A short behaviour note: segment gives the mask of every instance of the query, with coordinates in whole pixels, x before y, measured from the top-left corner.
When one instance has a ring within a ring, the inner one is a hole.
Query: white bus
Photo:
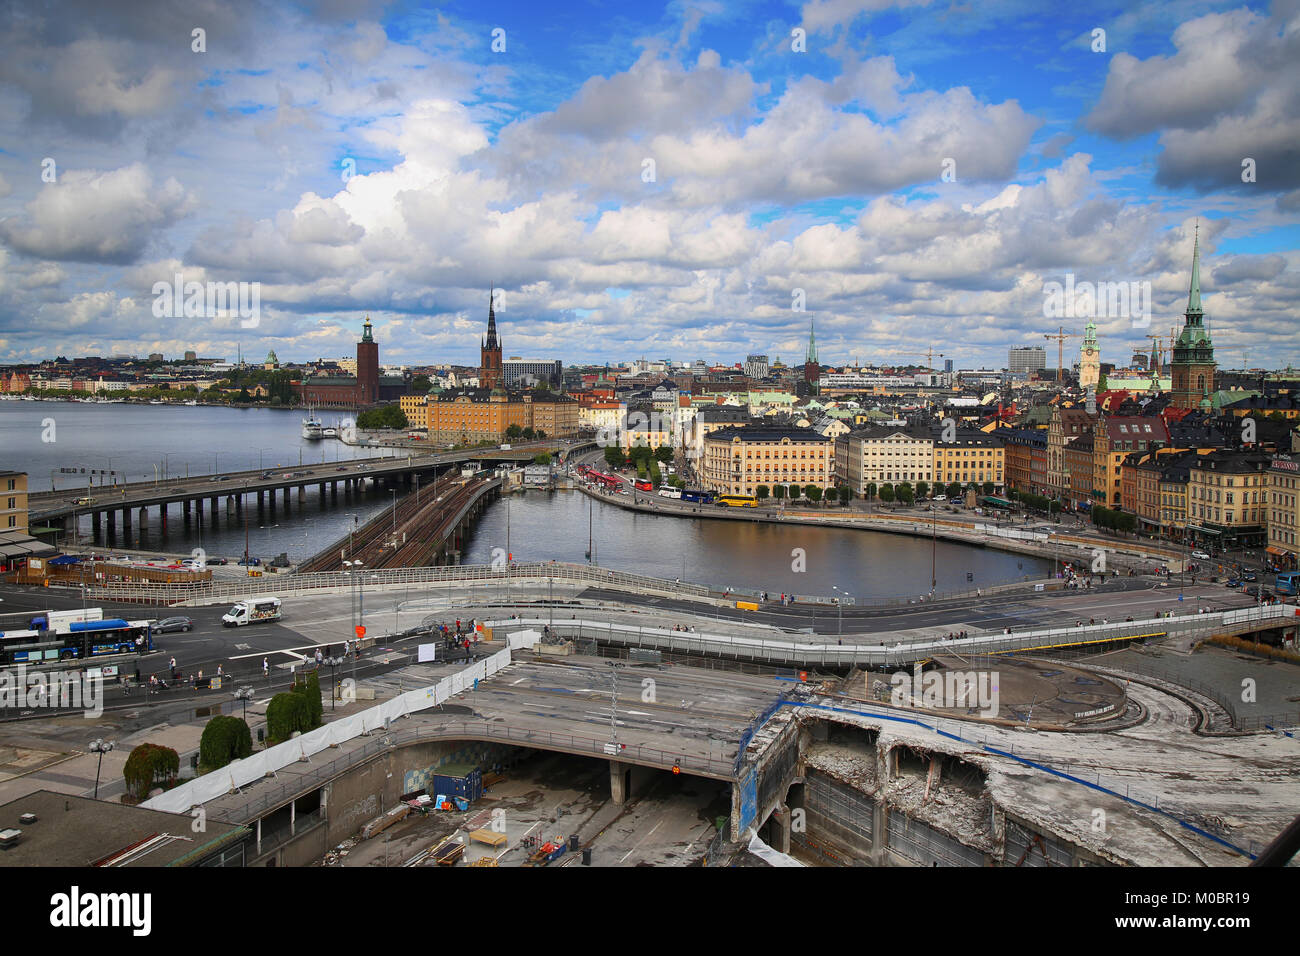
[[[276,596],[242,601],[234,605],[230,611],[222,617],[222,623],[224,627],[235,627],[254,623],[281,620],[281,601]]]
[[[680,499],[682,496],[681,490],[674,488],[663,488],[659,490],[658,494],[663,497],[668,498]]]

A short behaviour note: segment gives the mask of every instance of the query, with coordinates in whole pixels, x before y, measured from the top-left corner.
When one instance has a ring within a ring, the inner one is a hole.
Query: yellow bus
[[[719,495],[716,500],[717,504],[730,507],[757,507],[758,501],[756,497],[744,495]]]

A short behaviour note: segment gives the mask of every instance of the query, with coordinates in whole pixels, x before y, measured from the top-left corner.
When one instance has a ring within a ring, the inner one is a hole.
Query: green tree
[[[951,482],[946,486],[945,491],[946,496],[951,500],[960,498],[961,494],[961,485],[957,482]]]
[[[804,494],[812,503],[816,503],[820,501],[822,497],[822,489],[815,485],[810,484],[805,486],[803,490]]]
[[[618,468],[622,466],[625,460],[625,456],[620,448],[610,446],[605,448],[604,453],[604,457],[607,465],[611,468]]]
[[[796,501],[800,496],[800,487],[796,484],[790,484],[787,488],[788,495],[792,503]]]
[[[538,440],[542,440],[546,438],[547,434],[544,430],[540,429],[535,429],[535,438]]]
[[[893,486],[890,484],[883,484],[879,490],[879,496],[882,502],[888,504],[893,502],[895,497]]]
[[[427,375],[421,374],[413,377],[411,385],[412,392],[417,395],[423,395],[428,393],[431,387],[431,381]]]
[[[378,408],[365,410],[357,416],[356,426],[361,429],[405,429],[409,423],[407,417],[398,404],[390,404]]]
[[[217,716],[208,721],[202,734],[199,748],[200,768],[206,772],[224,767],[233,760],[248,757],[252,751],[252,742],[250,730],[244,720],[231,716]]]
[[[128,757],[123,771],[128,793],[138,800],[145,800],[157,784],[169,785],[174,782],[179,772],[179,756],[174,749],[150,743],[142,743],[133,749]]]
[[[868,501],[872,501],[877,497],[879,490],[878,485],[874,482],[868,482],[865,488],[865,496]]]
[[[918,481],[915,487],[915,495],[918,500],[923,500],[929,497],[930,493],[930,488],[928,483],[924,481]]]
[[[673,449],[668,445],[663,445],[654,450],[654,457],[660,462],[664,464],[671,463],[674,457]]]
[[[773,489],[773,495],[776,500],[783,502],[787,494],[786,487],[781,484],[776,484]]]
[[[268,737],[272,743],[279,743],[289,739],[295,731],[305,732],[311,729],[311,716],[310,707],[306,696],[300,693],[284,692],[274,696],[268,705],[266,710]]]
[[[510,439],[518,439],[522,434],[523,428],[517,424],[510,424],[506,430],[506,437]],[[606,449],[607,453],[610,449]]]
[[[764,484],[759,484],[756,489],[756,496],[758,500],[763,501],[769,497],[770,490],[768,486]]]
[[[323,719],[323,706],[317,672],[313,671],[304,676],[295,679],[292,691],[302,696],[305,700],[307,705],[309,718],[309,725],[307,729],[314,729],[322,725]]]
[[[993,496],[996,489],[994,483],[990,481],[985,481],[982,487],[983,493],[986,496]]]
[[[852,489],[846,485],[840,485],[837,493],[841,505],[847,505],[853,497]]]
[[[537,453],[533,459],[533,463],[537,465],[550,465],[552,461],[551,455],[547,453]]]
[[[910,505],[914,499],[914,493],[910,484],[906,483],[902,483],[897,487],[896,496],[899,502],[904,505]]]
[[[533,440],[536,436],[534,429],[530,426],[524,428],[521,434],[524,440]]]
[[[658,461],[652,458],[648,461],[647,469],[649,476],[654,488],[658,489],[662,480],[662,475]]]

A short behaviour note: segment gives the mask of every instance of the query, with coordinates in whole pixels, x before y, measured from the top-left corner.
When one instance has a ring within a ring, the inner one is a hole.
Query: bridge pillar
[[[219,498],[214,497],[210,499],[210,510],[212,527],[217,528],[219,516]]]
[[[336,504],[338,495],[338,482],[336,481],[330,483],[331,504]]]
[[[259,515],[262,513],[265,507],[265,492],[260,490],[256,494],[257,508]]]
[[[101,516],[100,512],[92,512],[92,541],[98,540],[101,536]]]
[[[327,486],[325,482],[320,482],[318,486],[319,505],[322,511],[326,508],[326,500]]]
[[[147,526],[147,507],[143,506],[139,510],[139,522],[141,526],[142,533]]]
[[[188,525],[191,519],[192,505],[191,500],[187,499],[182,502],[182,510],[184,522]]]
[[[243,502],[243,492],[234,496],[234,506],[236,515],[242,516]]]
[[[110,545],[114,543],[116,538],[116,511],[110,510],[106,513],[107,521],[107,530],[108,542]]]
[[[166,537],[167,531],[168,505],[164,503],[159,505],[160,517],[160,521],[161,533]]]
[[[611,800],[617,807],[624,804],[630,794],[632,765],[620,761],[610,760],[610,778]]]
[[[791,814],[788,806],[781,804],[771,815],[770,819],[773,826],[773,834],[775,838],[775,849],[784,854],[789,854],[791,847]]]

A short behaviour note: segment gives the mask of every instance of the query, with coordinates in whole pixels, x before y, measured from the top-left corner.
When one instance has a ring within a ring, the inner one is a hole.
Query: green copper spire
[[[369,318],[367,314],[363,328],[363,335],[362,342],[366,343],[373,342],[372,326]]]
[[[1098,352],[1098,346],[1096,334],[1096,326],[1091,317],[1086,325],[1084,340],[1081,349],[1086,350],[1091,349]]]
[[[1187,311],[1187,316],[1203,314],[1201,301],[1199,267],[1199,224],[1196,225],[1196,237],[1194,241],[1194,251]]]
[[[818,363],[815,337],[814,322],[810,316],[810,332],[809,343],[806,358],[806,363],[811,364]]]

